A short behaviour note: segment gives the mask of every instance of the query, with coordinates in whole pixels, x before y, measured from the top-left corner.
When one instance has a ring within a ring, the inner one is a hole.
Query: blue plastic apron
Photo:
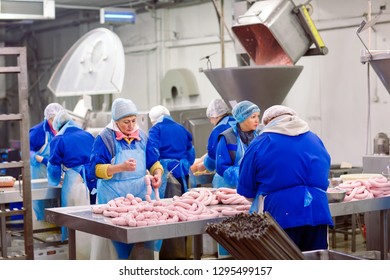
[[[245,146],[239,137],[238,138],[237,149],[236,156],[234,164],[235,167],[238,167],[240,164],[243,158],[246,148]],[[236,187],[237,186],[232,186],[226,183],[226,182],[223,177],[216,173],[213,178],[212,184],[213,188],[219,188],[226,187],[235,189]]]
[[[173,171],[174,170],[180,170],[180,174],[183,184],[183,193],[187,192],[188,188],[186,180],[186,176],[184,172],[184,169],[185,165],[189,166],[188,160],[184,159],[179,160],[173,159],[160,159],[160,162],[164,170],[164,172],[162,176],[162,182],[160,187],[159,188],[159,192],[160,198],[164,198],[167,184],[168,173]],[[170,170],[168,170],[168,166],[173,162],[175,164],[173,168]]]
[[[47,178],[47,168],[45,164],[41,163],[36,160],[35,155],[38,155],[43,157],[48,158],[50,154],[50,146],[49,144],[53,137],[53,135],[49,131],[45,131],[45,142],[41,149],[37,152],[32,155],[30,159],[31,179],[36,179]],[[38,221],[44,221],[44,211],[47,201],[43,200],[32,200],[32,206]]]
[[[135,142],[135,149],[122,149],[119,141],[115,141],[115,156],[110,163],[115,164],[119,164],[131,158],[136,160],[136,171],[127,171],[114,174],[112,178],[107,180],[99,179],[97,185],[97,204],[104,204],[113,199],[120,197],[124,197],[130,193],[137,197],[145,200],[146,191],[147,189],[145,183],[144,177],[146,173],[145,146],[140,142]],[[128,244],[116,241],[112,241],[115,248],[120,259],[128,259],[134,244]],[[151,199],[156,199],[154,194],[152,191]],[[156,248],[156,249],[160,250],[161,244]],[[152,241],[144,243],[152,243],[156,243]]]

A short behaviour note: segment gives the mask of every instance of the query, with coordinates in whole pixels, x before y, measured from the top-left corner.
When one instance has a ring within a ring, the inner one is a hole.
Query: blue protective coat
[[[31,179],[36,179],[47,178],[47,165],[48,159],[50,155],[50,143],[55,135],[50,128],[49,121],[45,120],[31,128],[29,132],[30,146],[30,161]],[[47,205],[47,201],[43,200],[32,200],[32,206],[38,221],[44,221],[44,209]],[[35,157],[37,155],[42,156],[43,160],[41,163],[37,161]]]
[[[208,171],[215,171],[216,167],[216,155],[218,142],[220,133],[221,133],[227,129],[236,125],[236,120],[231,116],[225,116],[225,117],[221,119],[218,123],[213,129],[210,134],[208,141],[207,149],[207,153],[204,159],[204,164]]]
[[[223,134],[220,135],[220,139],[218,143],[217,149],[216,160],[216,170],[217,172],[214,176],[212,184],[214,188],[219,188],[223,187],[236,188],[238,183],[239,173],[239,168],[243,157],[245,152],[248,147],[241,139],[238,134],[237,126],[233,126],[232,130],[237,140],[236,144],[228,144]],[[233,163],[229,150],[236,150],[236,155]],[[253,133],[257,136],[257,130]]]
[[[328,185],[328,177],[330,166],[330,156],[319,137],[310,131],[296,136],[289,136],[276,133],[264,132],[253,141],[247,150],[240,166],[240,174],[237,192],[248,198],[256,198],[253,203],[251,211],[257,211],[257,198],[261,195],[265,196],[264,203],[264,210],[270,213],[283,229],[308,225],[312,226],[323,225],[332,225],[332,219],[330,213],[326,192]]]
[[[146,148],[147,136],[144,132],[140,130],[139,136],[142,140],[133,140],[130,144],[123,140],[115,140],[115,132],[110,129],[106,128],[102,133],[107,133],[112,136],[109,138],[114,147],[114,155],[111,154],[108,148],[103,141],[100,134],[96,137],[91,158],[91,162],[90,169],[95,170],[96,164],[119,164],[130,158],[134,158],[137,163],[135,171],[129,171],[117,173],[110,179],[102,179],[98,178],[97,187],[97,204],[106,204],[111,200],[120,197],[125,197],[130,193],[137,197],[145,200],[146,190],[147,190],[144,178],[146,174],[146,156],[145,152]],[[127,259],[129,256],[134,245],[113,241],[114,246],[120,259]],[[155,247],[152,249],[160,250],[161,241],[152,242],[146,245]],[[151,199],[155,199],[154,192],[152,192]]]
[[[170,170],[175,178],[181,178],[184,184],[183,191],[187,192],[187,186],[185,176],[188,176],[190,167],[194,163],[195,157],[195,151],[192,142],[192,136],[185,127],[175,121],[169,116],[164,116],[159,118],[157,122],[149,129],[149,136],[146,148],[147,167],[149,170],[155,162],[160,161],[164,169],[164,172],[161,185],[159,189],[160,198],[164,198],[167,182],[167,177]]]
[[[89,164],[89,160],[94,140],[93,135],[80,128],[72,121],[68,121],[59,131],[50,144],[51,156],[50,154],[48,165],[48,181],[49,185],[57,186],[60,183],[62,172],[64,172],[64,180],[62,184],[61,195],[61,206],[64,207],[90,204],[89,199],[89,191],[87,187],[85,166]],[[67,229],[63,227],[62,230],[62,238],[63,240],[67,239]],[[86,188],[81,190],[77,188]],[[79,197],[81,193],[83,197]]]

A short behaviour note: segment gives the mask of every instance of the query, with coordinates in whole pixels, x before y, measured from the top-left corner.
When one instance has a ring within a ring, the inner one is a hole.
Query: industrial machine
[[[260,106],[263,110],[273,105],[281,104],[303,69],[303,66],[294,65],[304,55],[325,55],[328,51],[321,38],[310,16],[311,6],[300,5],[296,6],[292,0],[267,0],[254,2],[244,15],[238,16],[237,20],[232,29],[238,40],[251,58],[251,65],[247,66],[204,70],[204,73],[217,90],[226,103],[232,107],[237,103],[243,100],[249,100]],[[314,48],[310,47],[314,44]]]

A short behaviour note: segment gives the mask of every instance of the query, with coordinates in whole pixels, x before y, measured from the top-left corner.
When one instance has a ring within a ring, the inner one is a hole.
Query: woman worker
[[[324,145],[318,136],[309,130],[308,124],[297,116],[296,112],[290,108],[279,105],[268,108],[264,113],[262,121],[265,126],[258,137],[254,140],[246,152],[240,167],[240,177],[237,192],[246,197],[254,200],[251,208],[251,212],[265,211],[270,213],[271,215],[286,232],[302,251],[322,249],[327,249],[327,227],[332,225],[332,219],[330,213],[326,192],[330,167],[330,157]]]
[[[213,187],[216,188],[226,187],[231,188],[236,188],[238,182],[239,166],[246,150],[249,145],[256,136],[259,123],[260,108],[252,102],[246,100],[234,105],[232,112],[233,116],[237,122],[234,126],[222,132],[219,137],[216,154],[216,173],[213,179]],[[218,243],[218,252],[219,258],[227,257],[230,254]]]
[[[212,130],[208,139],[207,153],[198,160],[195,163],[191,168],[192,172],[208,170],[214,172],[216,168],[216,153],[219,135],[219,134],[228,129],[236,125],[237,121],[232,117],[226,104],[222,99],[213,99],[209,104],[206,111],[206,115],[214,127]],[[215,181],[215,185],[213,181],[213,187],[217,187]]]
[[[47,172],[49,185],[55,186],[59,184],[63,175],[63,181],[61,191],[61,207],[73,206],[90,205],[89,188],[88,190],[86,172],[93,144],[94,139],[93,135],[80,128],[71,118],[66,110],[62,110],[56,116],[53,121],[53,128],[58,132],[49,145],[51,153],[49,158]],[[90,239],[86,238],[87,234],[80,232],[76,232],[76,239],[78,251],[77,252],[79,259],[89,259],[90,250],[89,245]],[[62,241],[68,239],[68,231],[66,227],[62,227]]]
[[[98,179],[97,186],[97,204],[104,204],[115,198],[124,197],[130,193],[144,200],[147,189],[144,178],[147,173],[146,164],[146,152],[147,135],[139,127],[137,123],[137,117],[138,111],[135,105],[131,100],[122,98],[116,98],[112,104],[112,120],[100,134],[95,139],[91,156],[91,164],[90,168],[94,171]],[[125,259],[129,258],[133,245],[114,241],[93,235],[91,257],[93,259]],[[153,174],[152,186],[157,189],[161,184],[161,178],[163,169],[160,163],[156,162],[150,169],[151,176]],[[154,199],[154,191],[150,197]]]
[[[257,132],[259,121],[260,110],[258,106],[251,102],[246,100],[234,105],[232,112],[233,116],[237,122],[237,124],[221,133],[220,135],[216,153],[216,173],[213,180],[213,187],[218,188],[223,187],[236,188],[238,181],[239,167],[245,151],[254,138],[257,136],[258,132]]]
[[[51,103],[46,106],[44,113],[44,120],[38,124],[32,127],[29,132],[30,146],[30,161],[31,179],[36,179],[47,178],[47,165],[50,154],[50,143],[57,132],[53,128],[53,120],[57,113],[64,109],[60,104],[56,103]],[[32,204],[35,215],[38,221],[44,221],[44,210],[46,206],[48,207],[50,206],[47,200],[34,200]]]
[[[168,109],[160,104],[151,108],[149,113],[149,117],[153,125],[150,129],[146,149],[146,156],[147,162],[146,166],[150,169],[155,162],[159,161],[162,165],[164,169],[164,175],[162,179],[162,183],[159,189],[160,198],[169,197],[173,197],[173,192],[169,190],[166,194],[167,178],[169,173],[178,180],[181,186],[180,194],[175,194],[180,196],[183,193],[187,192],[187,188],[189,175],[189,169],[195,159],[195,151],[192,142],[192,136],[185,127],[173,120]]]

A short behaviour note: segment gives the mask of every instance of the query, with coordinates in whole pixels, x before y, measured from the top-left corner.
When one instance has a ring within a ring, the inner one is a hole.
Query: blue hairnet
[[[213,99],[209,104],[206,111],[206,116],[209,118],[216,118],[220,116],[222,116],[228,113],[229,111],[229,110],[225,102],[221,99]]]
[[[71,120],[71,116],[68,114],[66,110],[62,110],[57,113],[53,120],[53,124],[52,125],[54,130],[59,131],[64,124]]]
[[[47,105],[44,111],[44,117],[47,121],[48,120],[56,116],[56,114],[60,111],[65,109],[59,104],[57,103],[51,103]]]
[[[232,113],[234,118],[240,123],[244,121],[255,112],[259,112],[260,114],[260,108],[255,104],[249,101],[245,101],[247,100],[240,102],[233,107]]]
[[[112,118],[115,122],[116,121],[124,117],[126,117],[132,115],[137,115],[138,111],[136,106],[131,100],[122,98],[116,98],[112,104],[112,111],[111,109],[112,114]]]

